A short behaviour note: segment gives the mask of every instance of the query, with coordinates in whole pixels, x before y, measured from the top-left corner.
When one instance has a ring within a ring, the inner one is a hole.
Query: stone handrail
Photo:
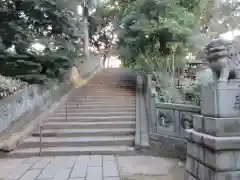
[[[196,106],[180,104],[166,103],[156,103],[156,119],[152,124],[152,133],[155,134],[163,134],[169,136],[180,137],[185,138],[185,129],[188,129],[193,127],[192,115],[195,114],[200,114],[200,107]]]
[[[200,107],[196,106],[180,104],[168,103],[156,103],[155,99],[155,95],[152,91],[153,84],[152,83],[152,78],[150,74],[145,80],[144,86],[145,92],[144,94],[146,106],[146,113],[149,126],[150,144],[151,149],[151,153],[155,155],[159,155],[168,157],[179,158],[184,160],[186,156],[186,135],[185,129],[192,128],[193,124],[192,119],[192,114],[200,114]]]
[[[166,136],[181,137],[185,138],[185,133],[184,129],[188,129],[193,127],[192,116],[194,114],[200,114],[200,107],[192,105],[179,104],[171,103],[156,103],[154,94],[152,91],[152,85],[153,87],[151,75],[148,75],[144,82],[146,109],[147,117],[149,122],[150,130],[150,134],[156,135],[158,134]]]

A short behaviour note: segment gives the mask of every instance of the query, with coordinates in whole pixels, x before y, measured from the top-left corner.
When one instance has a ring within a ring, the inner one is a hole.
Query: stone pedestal
[[[240,180],[240,81],[233,80],[235,81],[223,82],[218,82],[211,84],[207,87],[204,87],[202,91],[201,102],[201,115],[193,115],[193,129],[186,130],[187,136],[187,156],[185,180]]]
[[[232,80],[228,81],[222,81],[214,82],[202,88],[201,93],[201,114],[207,117],[228,117],[226,118],[233,117],[240,117],[240,80]]]

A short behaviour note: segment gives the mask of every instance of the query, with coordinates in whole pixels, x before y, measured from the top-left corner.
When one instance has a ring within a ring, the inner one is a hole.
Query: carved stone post
[[[202,88],[201,101],[201,115],[193,115],[193,129],[187,130],[187,152],[186,173],[185,180],[240,180],[240,79],[234,79],[236,80],[222,81],[217,81],[212,83],[207,86]]]

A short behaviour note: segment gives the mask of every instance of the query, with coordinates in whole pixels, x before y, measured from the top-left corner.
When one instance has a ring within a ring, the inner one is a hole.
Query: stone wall
[[[62,89],[67,88],[67,84],[65,88],[63,84],[61,85],[56,84],[50,87],[42,87],[35,85],[30,86],[11,96],[5,98],[0,101],[0,132],[2,132],[11,124],[15,123],[16,121],[27,113],[34,111],[34,109],[39,108],[44,110],[48,104],[51,104],[54,98],[53,99],[52,95],[55,95],[57,91],[61,91]]]
[[[72,85],[68,84],[56,84],[49,87],[42,87],[35,85],[27,87],[21,91],[0,101],[0,150],[5,151],[9,151],[15,148],[19,142],[31,132],[38,124],[45,119],[47,114],[50,113],[49,111],[54,103],[58,101],[72,89]]]

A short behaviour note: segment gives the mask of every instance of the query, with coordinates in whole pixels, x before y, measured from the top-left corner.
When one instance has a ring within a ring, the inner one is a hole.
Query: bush
[[[14,93],[27,86],[27,83],[19,80],[20,79],[14,79],[10,77],[5,77],[0,75],[0,99],[10,95]]]

